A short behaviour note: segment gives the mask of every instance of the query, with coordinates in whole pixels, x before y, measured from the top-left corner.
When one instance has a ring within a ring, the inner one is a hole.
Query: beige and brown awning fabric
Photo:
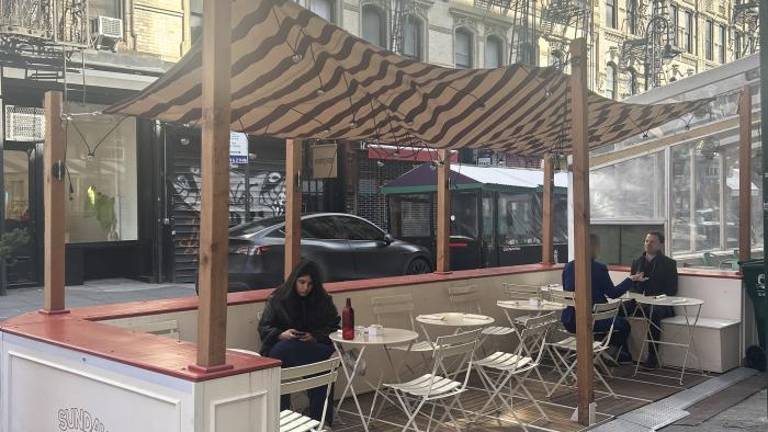
[[[418,62],[392,53],[354,36],[289,0],[234,0],[232,18],[232,130],[280,138],[357,139],[371,138],[390,144],[419,141],[438,148],[489,148],[535,156],[550,151],[568,151],[570,141],[569,78],[555,69],[516,65],[495,69],[453,69]],[[199,42],[177,65],[136,97],[108,108],[105,112],[120,113],[172,122],[199,124],[201,117],[201,98],[202,50]],[[588,97],[590,145],[596,147],[616,142],[705,107],[708,100],[659,105],[620,104],[591,93]]]

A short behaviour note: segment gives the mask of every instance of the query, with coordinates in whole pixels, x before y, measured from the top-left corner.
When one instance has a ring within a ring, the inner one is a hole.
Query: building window
[[[500,38],[494,36],[490,36],[486,39],[485,54],[485,64],[486,68],[496,68],[500,67],[503,63],[503,43]]]
[[[412,15],[408,15],[405,20],[404,27],[404,33],[402,55],[418,60],[423,59],[423,25],[420,19]]]
[[[370,5],[365,5],[362,9],[362,35],[364,39],[378,46],[386,48],[386,26],[385,15],[383,11],[377,7]]]
[[[334,22],[335,14],[333,0],[310,0],[310,10],[319,16],[330,22]]]
[[[99,16],[105,16],[115,18],[122,18],[121,4],[120,6],[121,0],[90,0],[88,3],[88,7],[89,15],[94,17]],[[191,1],[191,3],[195,3],[195,1]],[[198,2],[202,4],[201,0]]]
[[[742,36],[739,32],[735,32],[734,37],[734,57],[737,59],[741,58],[742,50]]]
[[[66,242],[100,242],[138,239],[137,141],[135,118],[103,115],[95,117],[90,116],[74,117],[67,128],[67,155],[68,181],[72,187],[67,189],[66,211]],[[99,111],[104,107],[90,104],[68,103],[67,112],[80,113]]]
[[[710,61],[714,60],[713,47],[713,41],[714,25],[711,20],[707,20],[705,24],[705,58]]]
[[[616,66],[612,64],[608,64],[606,70],[605,93],[606,97],[615,100],[617,99],[617,70]]]
[[[726,64],[726,40],[727,30],[725,25],[721,25],[718,27],[719,31],[716,45],[717,47],[718,59],[721,64]]]
[[[202,35],[203,21],[202,15],[203,13],[203,0],[190,0],[190,30],[191,42],[193,43]]]
[[[628,30],[632,35],[637,34],[638,20],[637,4],[637,0],[627,0],[627,20]]]
[[[458,68],[469,68],[473,67],[473,52],[472,47],[473,41],[473,37],[472,33],[465,29],[461,28],[455,31],[455,66]]]
[[[680,29],[678,13],[678,8],[676,5],[672,5],[670,9],[670,22],[672,38],[672,42],[673,46],[678,47],[680,46]]]
[[[550,54],[550,65],[558,70],[562,70],[564,66],[564,55],[562,51],[558,50],[553,50]]]
[[[683,30],[683,40],[685,45],[684,47],[686,52],[693,54],[694,52],[695,41],[693,32],[694,30],[693,25],[694,27],[693,14],[689,11],[684,11],[684,17],[685,15]]]
[[[605,13],[606,11],[605,20],[605,25],[610,28],[617,28],[616,19],[616,0],[606,0],[605,5]]]
[[[638,90],[637,73],[634,69],[629,69],[628,72],[628,90],[630,95],[636,95]]]

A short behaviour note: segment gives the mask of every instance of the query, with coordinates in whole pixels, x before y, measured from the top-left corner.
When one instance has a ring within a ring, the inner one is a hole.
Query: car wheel
[[[423,274],[432,272],[431,266],[427,260],[423,258],[419,257],[410,261],[406,269],[406,274],[408,275]]]

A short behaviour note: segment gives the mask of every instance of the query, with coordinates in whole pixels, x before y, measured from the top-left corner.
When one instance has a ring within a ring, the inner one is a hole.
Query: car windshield
[[[230,236],[251,236],[263,230],[279,224],[283,224],[285,220],[283,216],[276,217],[271,217],[239,225],[232,228],[229,231]]]

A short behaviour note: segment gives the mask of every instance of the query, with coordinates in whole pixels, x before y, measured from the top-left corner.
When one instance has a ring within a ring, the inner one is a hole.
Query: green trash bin
[[[766,288],[765,267],[763,259],[748,260],[750,261],[739,262],[743,276],[743,284],[753,304],[760,347],[766,351],[766,333],[768,333],[768,292]]]

